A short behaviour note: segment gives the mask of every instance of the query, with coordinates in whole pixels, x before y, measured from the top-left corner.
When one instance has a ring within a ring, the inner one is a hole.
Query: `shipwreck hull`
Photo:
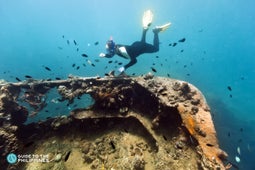
[[[217,139],[209,107],[201,92],[196,87],[186,82],[167,78],[157,77],[150,74],[139,77],[116,77],[94,78],[72,77],[66,80],[46,81],[29,80],[25,82],[1,84],[0,99],[0,136],[0,142],[1,165],[8,169],[81,169],[179,169],[225,169],[222,161],[227,157],[226,153],[220,149]],[[65,101],[72,104],[75,98],[79,98],[85,94],[89,94],[95,102],[91,106],[71,109],[69,115],[61,115],[57,117],[50,117],[46,120],[28,124],[24,124],[31,112],[26,106],[31,105],[38,115],[45,106],[45,98],[51,88],[56,88],[61,97],[60,102]],[[8,164],[5,157],[10,153],[24,154],[47,155],[48,163],[36,162]],[[22,98],[27,105],[22,106],[19,102]],[[21,98],[20,93],[25,97]]]

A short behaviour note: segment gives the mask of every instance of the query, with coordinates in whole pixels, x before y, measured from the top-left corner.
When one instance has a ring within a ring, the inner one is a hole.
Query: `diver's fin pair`
[[[151,10],[148,10],[144,12],[142,23],[143,23],[143,27],[144,29],[148,29],[148,28],[151,24],[153,20],[153,14]]]
[[[154,33],[157,33],[162,32],[169,28],[171,24],[170,22],[163,25],[159,26],[156,26],[153,30]]]

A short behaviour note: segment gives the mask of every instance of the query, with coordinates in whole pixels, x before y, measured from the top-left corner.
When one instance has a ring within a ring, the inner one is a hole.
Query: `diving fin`
[[[163,25],[159,26],[156,26],[153,30],[153,32],[162,32],[169,28],[169,26],[172,24],[170,22]]]
[[[143,27],[144,29],[148,29],[148,28],[151,24],[153,20],[153,14],[151,10],[148,10],[144,12],[143,17],[142,24],[143,22]]]

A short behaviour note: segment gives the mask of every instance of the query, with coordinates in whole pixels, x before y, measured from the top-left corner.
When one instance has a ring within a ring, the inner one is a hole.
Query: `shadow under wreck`
[[[71,77],[67,80],[45,81],[30,80],[25,82],[0,84],[0,143],[1,165],[6,169],[131,169],[225,169],[223,161],[228,155],[219,148],[214,126],[211,117],[210,110],[201,92],[194,86],[186,82],[162,77],[156,77],[149,74],[141,77],[113,77],[95,78]],[[89,95],[94,99],[94,104],[88,107],[80,107],[71,109],[69,115],[62,115],[55,117],[50,117],[46,120],[25,124],[31,111],[28,106],[33,108],[33,113],[37,113],[46,107],[46,99],[50,89],[56,88],[61,97],[58,101],[72,104],[76,98],[80,98],[84,95]],[[20,157],[26,155],[30,158],[18,159],[16,163],[12,164],[7,163],[6,156],[10,153],[14,153]],[[22,92],[23,102],[19,102]],[[36,156],[32,161],[31,156]]]

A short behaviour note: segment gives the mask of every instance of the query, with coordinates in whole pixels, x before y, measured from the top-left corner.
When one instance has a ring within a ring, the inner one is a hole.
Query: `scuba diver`
[[[158,33],[166,30],[171,24],[172,23],[168,23],[161,26],[157,26],[152,30],[154,34],[154,36],[153,45],[148,43],[146,43],[146,34],[152,22],[153,18],[153,14],[150,10],[146,10],[148,11],[144,12],[143,19],[143,29],[141,41],[137,41],[135,42],[131,45],[127,45],[115,44],[115,43],[112,38],[109,39],[106,44],[106,49],[107,53],[100,53],[99,56],[102,57],[110,58],[117,54],[117,55],[126,59],[130,59],[129,63],[119,68],[118,71],[121,73],[125,71],[128,68],[133,65],[137,62],[137,57],[142,54],[147,53],[153,53],[159,51],[159,38]]]

